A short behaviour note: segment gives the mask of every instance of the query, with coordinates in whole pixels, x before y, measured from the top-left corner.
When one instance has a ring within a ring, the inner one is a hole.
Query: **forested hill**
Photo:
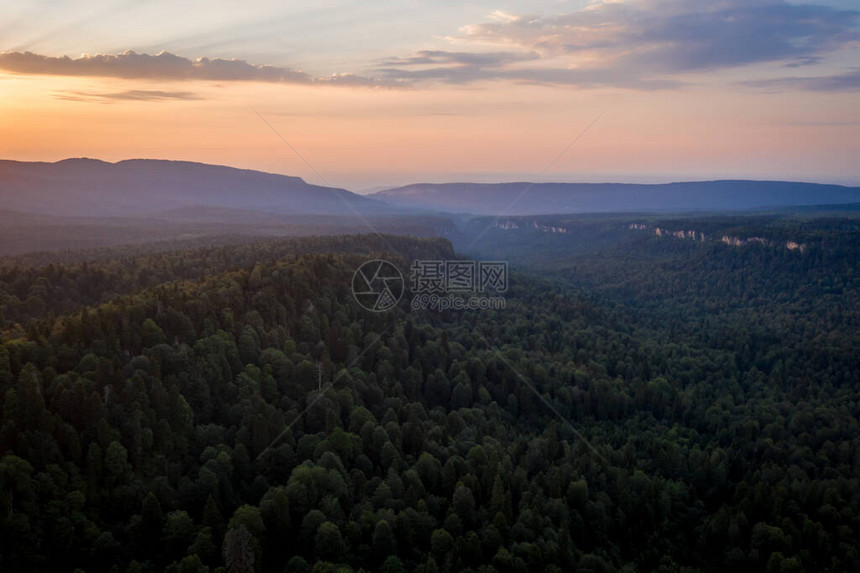
[[[0,333],[12,328],[21,331],[46,318],[77,312],[82,308],[177,281],[196,280],[230,271],[253,268],[259,262],[271,262],[313,254],[353,254],[367,259],[388,252],[404,260],[411,260],[420,256],[442,260],[455,256],[448,240],[436,238],[422,239],[380,235],[345,235],[332,237],[276,238],[233,244],[150,252],[145,247],[129,246],[60,254],[40,253],[16,257],[0,257]],[[69,265],[57,264],[57,259],[81,260]]]
[[[522,274],[513,276],[506,310],[412,313],[406,300],[388,314],[362,311],[349,289],[357,265],[382,256],[405,266],[411,258],[443,259],[452,255],[448,242],[390,237],[346,237],[300,241],[273,241],[103,260],[69,266],[53,264],[0,274],[0,299],[5,315],[0,351],[0,563],[4,571],[272,571],[419,571],[849,571],[860,569],[859,363],[838,326],[823,315],[800,337],[782,337],[796,326],[791,315],[773,322],[772,336],[747,335],[742,324],[724,324],[719,345],[597,297],[573,294],[565,283]],[[830,261],[849,304],[856,304],[855,265]],[[765,280],[755,261],[738,260],[748,282]],[[677,291],[695,299],[695,287],[676,280]],[[766,294],[799,305],[791,291]]]

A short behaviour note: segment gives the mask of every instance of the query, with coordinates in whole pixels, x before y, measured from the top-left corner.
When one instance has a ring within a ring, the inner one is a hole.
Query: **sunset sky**
[[[323,184],[290,145],[330,184],[355,190],[420,181],[667,181],[722,178],[806,180],[860,185],[860,5],[856,1],[674,0],[426,2],[416,0],[284,2],[160,1],[134,2],[82,0],[74,2],[0,1],[0,159],[49,161],[82,156],[112,161],[138,157],[194,160],[295,175]]]

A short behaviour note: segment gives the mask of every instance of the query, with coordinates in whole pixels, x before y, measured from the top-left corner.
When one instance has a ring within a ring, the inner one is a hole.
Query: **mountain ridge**
[[[112,163],[90,158],[72,158],[52,163],[0,160],[0,204],[7,210],[50,215],[107,217],[122,216],[149,216],[168,210],[203,205],[214,207],[237,208],[284,214],[311,214],[344,215],[359,212],[363,214],[398,214],[402,209],[341,189],[310,184],[297,177],[195,162],[149,159],[131,159]]]
[[[469,213],[485,215],[522,215],[613,212],[662,212],[744,210],[778,207],[855,203],[860,201],[860,187],[805,182],[722,179],[720,180],[677,182],[661,184],[615,183],[534,183],[526,182],[413,184],[374,193],[371,197],[404,207],[434,209],[455,213]]]
[[[200,208],[237,209],[282,215],[388,216],[436,213],[501,216],[585,213],[735,211],[821,205],[840,205],[860,202],[860,187],[819,183],[765,180],[723,179],[652,184],[626,183],[505,182],[501,183],[415,183],[363,195],[345,189],[313,185],[299,177],[191,161],[137,158],[111,162],[86,157],[65,159],[53,163],[0,160],[0,204],[5,210],[44,215],[98,217],[154,216],[165,211]]]

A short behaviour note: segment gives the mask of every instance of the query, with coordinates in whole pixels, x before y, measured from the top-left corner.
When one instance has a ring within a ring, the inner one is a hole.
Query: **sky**
[[[0,1],[0,159],[52,162],[70,157],[90,157],[113,161],[138,157],[198,161],[300,176],[309,182],[363,191],[412,182],[481,181],[602,181],[647,182],[737,178],[799,180],[860,185],[860,5],[855,1],[710,0],[394,1],[160,1]]]

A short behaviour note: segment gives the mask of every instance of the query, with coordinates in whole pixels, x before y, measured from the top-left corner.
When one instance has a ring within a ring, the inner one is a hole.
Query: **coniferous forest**
[[[248,239],[210,247],[165,244],[148,252],[120,246],[89,254],[37,255],[0,261],[0,571],[138,572],[314,572],[739,571],[860,571],[860,232],[855,219],[821,218],[762,231],[752,219],[645,221],[648,225],[768,239],[740,246],[718,241],[691,241],[629,231],[627,220],[543,221],[580,229],[596,243],[588,251],[522,234],[506,249],[500,234],[490,234],[478,251],[511,258],[512,272],[505,310],[413,311],[405,299],[391,312],[370,313],[357,304],[349,288],[358,265],[380,257],[408,270],[411,260],[461,258],[447,239],[365,236]],[[785,232],[807,247],[787,250]]]

